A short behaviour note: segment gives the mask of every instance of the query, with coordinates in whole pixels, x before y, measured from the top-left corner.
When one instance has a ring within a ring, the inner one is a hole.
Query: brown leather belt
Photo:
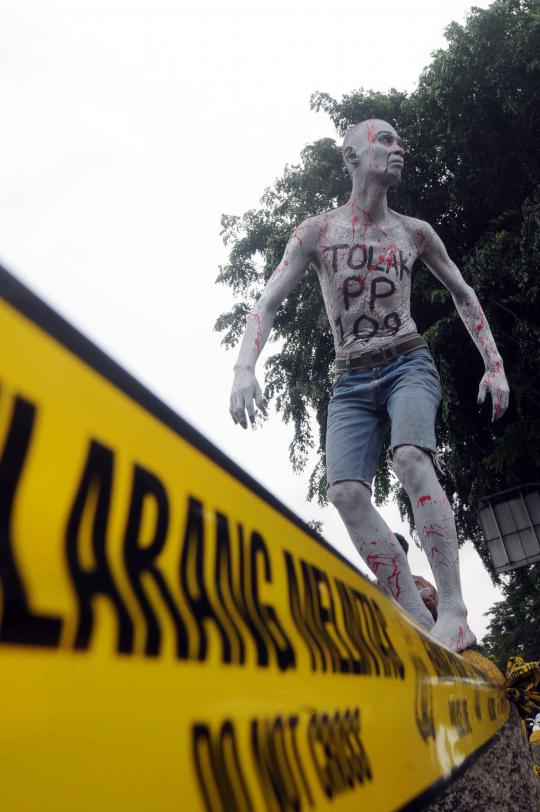
[[[335,369],[336,373],[357,369],[371,368],[388,362],[403,354],[419,348],[427,348],[428,345],[420,334],[413,334],[397,341],[391,345],[379,349],[367,350],[357,354],[344,357],[336,357],[335,362]]]

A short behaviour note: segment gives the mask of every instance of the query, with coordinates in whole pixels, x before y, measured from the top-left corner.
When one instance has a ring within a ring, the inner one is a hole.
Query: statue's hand
[[[502,363],[498,363],[492,368],[488,368],[485,373],[480,383],[478,397],[478,404],[484,403],[487,393],[491,394],[492,404],[492,422],[503,416],[508,406],[509,400],[509,388]]]
[[[247,427],[246,410],[252,425],[254,425],[255,419],[255,411],[254,404],[264,413],[264,402],[261,388],[253,371],[246,369],[238,369],[235,373],[230,399],[230,413],[232,418],[235,423],[240,423],[245,430]]]

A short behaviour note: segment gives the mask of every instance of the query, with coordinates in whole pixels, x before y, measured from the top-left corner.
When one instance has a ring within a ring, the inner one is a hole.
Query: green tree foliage
[[[509,411],[500,423],[490,424],[488,407],[479,413],[475,399],[483,368],[481,358],[454,309],[451,298],[420,262],[416,264],[411,311],[420,331],[426,336],[442,376],[444,393],[439,416],[438,435],[446,472],[445,488],[452,498],[461,540],[472,538],[486,564],[490,561],[475,520],[474,506],[476,497],[540,478],[540,435],[538,371],[540,359],[540,148],[540,0],[497,0],[488,10],[472,9],[465,25],[451,24],[446,32],[448,47],[436,53],[412,93],[358,90],[337,100],[322,92],[312,96],[312,107],[329,115],[340,139],[350,124],[375,116],[393,124],[406,141],[406,167],[402,184],[391,194],[390,205],[400,211],[427,220],[436,228],[467,281],[477,290],[505,363],[512,393]],[[282,177],[263,195],[260,206],[240,216],[223,216],[223,238],[230,251],[227,264],[220,269],[218,281],[231,287],[237,299],[230,312],[220,315],[216,324],[226,346],[233,347],[243,332],[245,317],[279,261],[291,231],[307,217],[347,202],[351,183],[343,165],[339,147],[333,139],[323,139],[304,147],[298,164],[286,167]],[[295,428],[290,450],[293,468],[302,469],[309,449],[316,446],[320,460],[311,477],[309,495],[324,500],[324,438],[333,354],[331,335],[314,269],[310,270],[278,312],[274,333],[280,348],[266,363],[266,396]],[[393,482],[383,456],[374,489],[379,503],[395,491],[401,510],[411,518],[409,502]],[[313,435],[311,412],[315,414],[318,433]]]
[[[483,639],[482,650],[486,655],[492,657],[504,673],[509,657],[519,655],[530,661],[540,660],[540,567],[534,565],[516,570],[511,575],[502,585],[504,599],[496,603],[487,614],[490,618],[487,635]]]

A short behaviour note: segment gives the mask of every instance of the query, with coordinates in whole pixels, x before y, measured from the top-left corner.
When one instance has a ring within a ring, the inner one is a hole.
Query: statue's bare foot
[[[466,612],[458,612],[450,610],[444,612],[439,610],[438,618],[430,633],[434,637],[450,649],[456,652],[460,652],[476,644],[476,637],[470,629],[466,619]]]

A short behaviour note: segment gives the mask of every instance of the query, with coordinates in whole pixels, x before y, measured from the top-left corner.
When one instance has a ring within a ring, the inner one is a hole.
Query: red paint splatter
[[[478,306],[476,315],[477,321],[475,328],[477,336],[479,336],[479,334],[483,329],[485,325],[484,316],[482,309]]]
[[[382,554],[369,554],[366,559],[368,565],[375,575],[381,567],[393,567],[392,571],[386,579],[391,593],[396,600],[398,599],[401,591],[399,581],[400,570],[398,566],[399,554],[394,556]]]
[[[442,526],[437,524],[430,523],[430,524],[424,526],[423,531],[424,537],[428,538],[432,536],[437,536],[442,538],[446,537]]]
[[[260,353],[261,346],[262,332],[262,328],[260,315],[257,313],[251,313],[250,316],[256,323],[257,327],[256,328],[256,334],[254,342],[257,349],[258,353]]]
[[[352,239],[354,242],[355,232],[355,228],[356,224],[360,221],[360,217],[357,215],[353,215],[351,219],[352,229]]]
[[[418,500],[418,505],[419,507],[423,507],[426,501],[432,501],[432,499],[430,495],[423,495],[425,496],[421,496]]]
[[[325,214],[322,219],[322,223],[319,227],[319,233],[317,243],[321,244],[323,240],[326,236],[328,231],[329,221],[329,215]]]

